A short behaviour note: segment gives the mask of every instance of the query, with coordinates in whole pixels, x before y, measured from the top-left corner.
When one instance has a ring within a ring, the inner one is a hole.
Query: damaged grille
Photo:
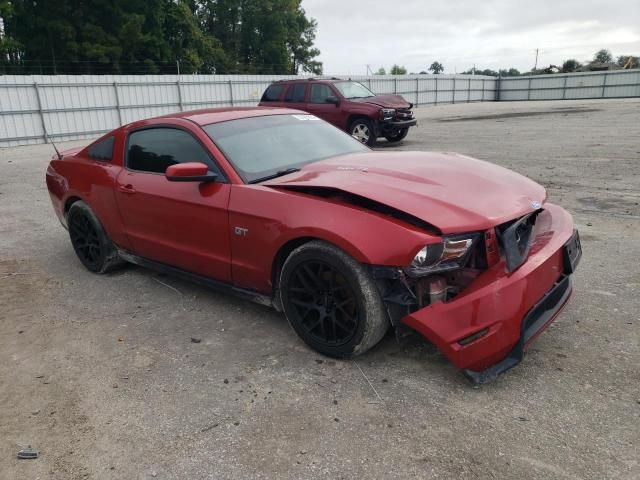
[[[527,259],[531,245],[532,235],[537,216],[541,210],[532,213],[510,222],[501,225],[496,228],[496,232],[499,244],[506,261],[507,271],[512,272],[521,266]]]
[[[413,114],[411,110],[409,109],[397,109],[396,112],[396,120],[409,120],[413,119]]]

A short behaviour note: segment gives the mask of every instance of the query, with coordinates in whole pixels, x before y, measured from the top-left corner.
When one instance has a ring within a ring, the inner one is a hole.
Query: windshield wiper
[[[253,180],[249,182],[251,184],[260,183],[260,182],[272,179],[283,176],[288,174],[293,173],[300,171],[300,168],[293,167],[285,169],[281,170],[280,170],[273,174],[260,178]]]

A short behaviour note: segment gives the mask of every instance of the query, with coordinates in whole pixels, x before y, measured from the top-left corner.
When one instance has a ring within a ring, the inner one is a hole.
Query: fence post
[[[501,88],[502,78],[500,74],[499,74],[498,78],[494,82],[494,101],[500,101]]]
[[[482,93],[481,102],[484,102],[485,100],[485,80],[483,77],[482,82]]]
[[[397,75],[394,79],[394,94],[397,94]]]
[[[454,74],[453,81],[453,90],[452,103],[455,104],[456,92],[456,78]]]
[[[471,79],[467,79],[468,83],[467,96],[467,103],[470,103],[471,101]]]
[[[419,104],[419,77],[416,77],[416,94],[415,92],[416,104],[414,105],[418,106]]]
[[[563,97],[562,95],[563,100],[566,99],[566,95],[567,83],[568,75],[566,75],[564,76],[563,89]]]
[[[45,123],[44,114],[42,107],[42,102],[39,87],[37,82],[34,82],[34,86],[36,94],[37,101],[37,105],[40,119],[43,132],[44,143],[48,143],[48,134]]]
[[[530,76],[528,80],[527,98],[527,100],[530,100],[531,93],[531,89],[532,77]]]
[[[438,103],[438,75],[435,75],[435,105],[439,104]]]
[[[233,86],[231,80],[228,80],[229,93],[230,103],[233,108],[234,105]]]
[[[176,82],[177,89],[178,91],[178,95],[179,107],[180,111],[183,111],[183,105],[182,94],[180,78],[178,75],[178,78]]]
[[[605,72],[604,75],[602,89],[601,98],[605,98],[605,92],[607,84],[608,72]]]
[[[121,107],[118,88],[117,83],[115,80],[113,83],[115,94],[116,102],[116,106],[118,117],[119,125],[121,126],[123,125]]]

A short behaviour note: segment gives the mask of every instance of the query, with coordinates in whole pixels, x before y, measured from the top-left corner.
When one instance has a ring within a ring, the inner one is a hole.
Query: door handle
[[[131,184],[128,184],[124,185],[119,185],[118,187],[119,191],[123,192],[124,193],[131,194],[136,193],[136,191]]]

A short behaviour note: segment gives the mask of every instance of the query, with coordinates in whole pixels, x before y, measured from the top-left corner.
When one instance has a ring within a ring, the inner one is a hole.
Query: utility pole
[[[538,58],[539,50],[537,47],[535,51],[536,53],[535,58],[535,62],[534,69],[532,70],[536,71],[537,70]]]

